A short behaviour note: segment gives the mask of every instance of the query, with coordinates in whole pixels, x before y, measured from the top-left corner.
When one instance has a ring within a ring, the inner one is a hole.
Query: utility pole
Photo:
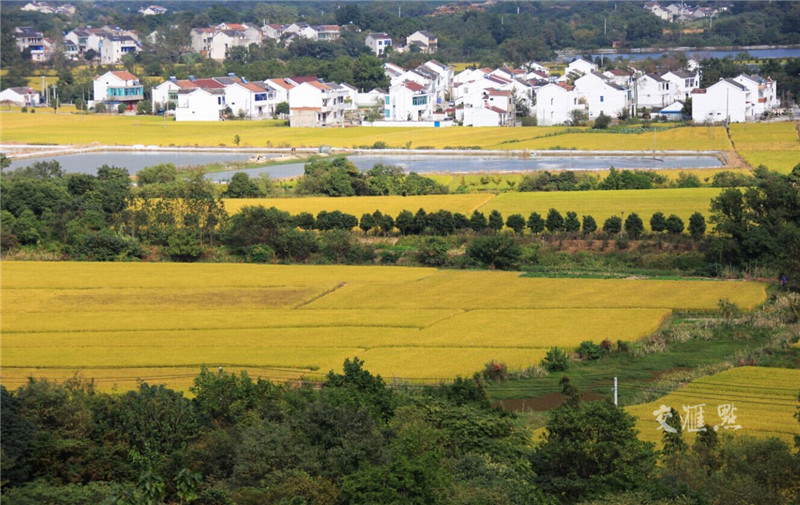
[[[613,395],[614,406],[618,406],[618,379],[616,375],[614,378]]]

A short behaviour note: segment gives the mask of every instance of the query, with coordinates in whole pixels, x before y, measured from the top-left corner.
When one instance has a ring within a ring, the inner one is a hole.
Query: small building
[[[15,42],[19,51],[30,50],[31,60],[35,62],[44,62],[47,58],[46,43],[42,32],[36,30],[32,27],[28,26],[16,27],[14,31]]]
[[[377,56],[383,55],[390,46],[391,48],[392,41],[388,34],[384,33],[369,33],[365,39],[365,45],[370,48],[373,53]]]
[[[490,106],[484,107],[466,107],[463,111],[463,126],[470,126],[479,127],[488,126],[513,126],[513,114],[509,114],[509,112],[498,107]]]
[[[680,101],[676,101],[671,104],[665,107],[658,111],[657,115],[658,115],[670,121],[679,121],[682,119],[684,103]]]
[[[651,74],[645,74],[636,79],[635,84],[635,95],[637,103],[637,107],[645,107],[659,110],[672,102],[672,93],[670,90],[670,82],[657,75]]]
[[[226,107],[224,89],[217,89],[196,88],[192,89],[184,89],[178,90],[178,100],[176,108],[176,121],[218,121],[223,118],[224,112]]]
[[[145,8],[140,8],[138,12],[144,16],[159,15],[165,14],[168,11],[165,7],[157,5],[151,5]]]
[[[94,103],[105,103],[107,107],[114,107],[123,104],[128,111],[134,111],[139,102],[144,99],[143,87],[136,76],[126,71],[111,71],[99,76],[95,76],[93,83],[93,91]]]
[[[318,127],[343,124],[345,117],[345,109],[350,107],[345,103],[346,91],[321,82],[317,80],[306,80],[291,88],[288,93],[290,108],[290,127]]]
[[[601,114],[612,117],[618,116],[625,111],[630,111],[631,101],[631,94],[630,90],[607,79],[603,75],[596,72],[592,72],[575,80],[575,90],[580,98],[584,99],[588,108],[589,119],[594,119]]]
[[[438,38],[430,32],[426,31],[417,31],[407,37],[406,42],[406,51],[409,51],[412,46],[418,47],[420,51],[426,54],[430,54],[436,52],[438,49]]]
[[[386,120],[399,121],[422,121],[431,120],[433,110],[431,97],[427,88],[419,83],[408,80],[391,86],[389,93],[389,102],[386,106],[384,116]]]
[[[22,107],[24,106],[29,107],[39,105],[40,101],[40,94],[32,88],[28,87],[11,87],[0,92],[0,103],[7,104],[11,104]]]
[[[569,122],[572,118],[572,111],[576,109],[584,110],[585,106],[579,102],[579,98],[574,86],[563,83],[550,83],[536,90],[536,104],[534,108],[538,125],[543,126],[561,125]]]
[[[103,38],[100,44],[100,63],[105,65],[121,63],[122,57],[128,54],[135,54],[139,49],[139,45],[137,41],[131,37],[126,35],[114,35]]]
[[[696,69],[693,71],[684,71],[682,70],[670,71],[660,76],[669,82],[672,96],[674,100],[684,101],[688,98],[693,90],[700,87],[700,72]]]
[[[704,89],[698,88],[692,91],[692,120],[698,123],[713,122],[744,122],[748,116],[747,93],[748,89],[732,79],[721,79],[716,83]]]

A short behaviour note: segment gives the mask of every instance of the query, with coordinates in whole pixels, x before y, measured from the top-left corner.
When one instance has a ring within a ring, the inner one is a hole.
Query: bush
[[[537,212],[532,212],[529,217],[526,224],[533,234],[538,234],[543,232],[545,226],[545,223],[541,216]]]
[[[513,214],[508,217],[506,221],[506,226],[514,231],[518,235],[522,235],[524,231],[525,225],[525,221],[524,217],[520,214]]]
[[[569,368],[569,357],[566,352],[558,347],[553,347],[547,351],[545,358],[542,359],[541,364],[548,372],[552,372],[567,371]]]
[[[603,349],[596,344],[590,341],[582,341],[578,349],[578,353],[581,359],[588,360],[596,360],[603,356]]]
[[[521,126],[525,127],[536,126],[538,125],[538,118],[535,116],[526,116],[521,119]]]
[[[202,245],[199,238],[196,234],[183,230],[179,230],[169,236],[168,245],[165,250],[166,254],[172,259],[177,261],[186,262],[196,261],[202,257],[203,253]]]
[[[488,236],[475,238],[468,246],[466,252],[466,256],[490,268],[505,270],[515,268],[519,263],[521,256],[521,249],[511,238],[504,235],[492,235]]]
[[[564,219],[560,212],[553,208],[551,208],[548,213],[545,225],[548,231],[555,232],[564,230]]]
[[[682,233],[684,229],[684,224],[681,218],[676,215],[672,214],[667,218],[666,223],[666,229],[670,234],[674,234],[676,235]]]
[[[611,121],[611,118],[602,113],[595,119],[593,127],[595,129],[607,129]]]
[[[636,213],[632,213],[628,215],[625,221],[624,226],[626,232],[630,238],[635,240],[642,236],[644,232],[644,227],[642,219]]]
[[[597,225],[595,219],[590,215],[586,216],[583,216],[582,221],[582,226],[583,234],[588,235],[593,233],[597,231]]]
[[[577,213],[569,210],[566,214],[566,218],[564,222],[564,227],[565,231],[573,233],[580,231],[581,224],[577,217]]]
[[[650,222],[650,227],[652,231],[658,233],[662,232],[666,230],[666,218],[662,212],[657,212],[652,215]]]
[[[117,107],[117,111],[119,114],[123,114],[126,110],[126,106],[123,104],[119,104]]]
[[[706,228],[706,222],[704,217],[700,212],[695,212],[690,216],[688,229],[691,236],[696,239],[701,238],[705,234]]]
[[[509,377],[507,366],[505,363],[494,361],[487,362],[482,373],[483,379],[490,380],[497,382],[501,382],[507,380]]]
[[[250,246],[247,256],[248,262],[255,263],[270,263],[274,260],[275,253],[273,249],[267,245],[261,244]]]
[[[101,103],[99,103],[94,106],[95,113],[105,113],[107,109],[106,108],[105,104]]]
[[[431,266],[442,266],[446,264],[448,260],[448,244],[444,239],[437,237],[428,237],[425,241],[417,253],[417,259],[421,264]]]

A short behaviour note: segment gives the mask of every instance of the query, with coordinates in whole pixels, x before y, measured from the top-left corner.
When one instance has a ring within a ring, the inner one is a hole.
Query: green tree
[[[630,238],[635,240],[641,237],[644,233],[644,224],[641,218],[635,213],[630,213],[625,220],[624,225],[625,231]]]
[[[232,177],[223,195],[228,198],[257,198],[266,196],[262,189],[258,185],[256,182],[251,179],[247,173],[243,172],[237,172]]]
[[[611,216],[605,220],[602,228],[604,232],[613,235],[619,234],[622,229],[622,220],[620,216]]]
[[[372,214],[364,213],[361,217],[359,224],[359,228],[366,234],[372,229],[376,226],[376,221]]]
[[[421,264],[436,267],[445,265],[448,261],[448,244],[444,239],[437,237],[428,237],[420,247],[417,253],[417,259]]]
[[[155,166],[145,167],[136,174],[137,179],[137,183],[140,187],[151,184],[163,184],[174,183],[177,179],[177,169],[173,163],[164,163]]]
[[[548,212],[545,224],[546,227],[549,232],[553,233],[564,230],[564,219],[560,212],[553,208],[551,208]]]
[[[584,235],[588,235],[592,234],[597,231],[597,225],[595,219],[590,215],[585,215],[582,219],[582,230]]]
[[[524,217],[520,214],[512,214],[507,218],[506,222],[506,226],[514,231],[518,235],[522,235],[524,231],[526,223]]]
[[[704,217],[700,212],[695,212],[690,216],[688,229],[691,236],[696,239],[702,238],[705,233],[706,229],[706,222]]]
[[[670,407],[669,412],[664,414],[664,420],[662,438],[663,452],[665,456],[670,456],[682,453],[686,450],[688,446],[682,436],[682,426],[680,414],[674,408]]]
[[[489,216],[488,221],[488,228],[496,232],[500,231],[504,225],[504,221],[500,212],[496,210],[492,210]]]
[[[541,364],[547,371],[552,372],[565,371],[569,369],[569,363],[570,361],[569,356],[566,351],[558,347],[553,347],[548,350],[545,357],[542,359]]]
[[[470,225],[471,229],[477,233],[484,231],[487,227],[488,223],[485,215],[477,210],[474,210],[470,218]]]
[[[666,228],[669,233],[675,235],[682,233],[684,229],[684,224],[682,219],[676,215],[672,214],[666,219]]]
[[[564,230],[571,233],[575,233],[580,231],[581,225],[580,221],[578,220],[577,213],[569,210],[566,214],[566,217],[564,221]]]
[[[652,215],[650,222],[650,227],[653,232],[658,233],[666,231],[667,225],[666,218],[662,212],[657,212]]]
[[[527,226],[533,234],[538,234],[543,232],[545,228],[545,223],[541,216],[537,212],[532,212],[529,217],[527,221]]]
[[[566,504],[614,493],[646,488],[656,469],[656,455],[652,444],[640,441],[635,430],[635,418],[608,400],[592,402],[581,402],[577,406],[567,403],[553,410],[547,424],[543,442],[535,449],[534,462],[537,483],[549,494],[556,497]]]
[[[601,112],[601,113],[595,120],[593,126],[594,129],[607,129],[611,121],[611,117],[607,116]]]

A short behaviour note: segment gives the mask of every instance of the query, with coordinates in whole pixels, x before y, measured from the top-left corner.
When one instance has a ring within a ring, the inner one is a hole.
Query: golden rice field
[[[754,168],[760,165],[766,166],[771,170],[783,173],[789,173],[793,167],[800,163],[800,138],[797,127],[797,123],[789,122],[781,122],[777,123],[731,124],[731,137],[737,150],[746,161]]]
[[[225,209],[232,214],[237,212],[244,206],[262,205],[268,208],[273,206],[293,214],[308,212],[316,215],[321,210],[331,211],[338,210],[360,217],[364,213],[377,210],[395,217],[404,209],[415,213],[420,207],[430,213],[442,209],[469,215],[476,209],[486,214],[497,209],[506,218],[512,214],[519,213],[526,217],[534,211],[545,217],[550,208],[555,208],[565,215],[567,211],[575,211],[579,216],[592,215],[601,227],[605,219],[613,215],[638,213],[648,228],[650,215],[659,211],[666,215],[675,214],[682,218],[687,225],[689,216],[695,212],[700,212],[708,218],[710,201],[720,192],[718,188],[683,188],[673,189],[554,192],[509,192],[496,195],[492,194],[436,195],[405,197],[401,196],[332,198],[326,197],[253,199],[225,199]]]
[[[246,369],[253,375],[280,381],[302,378],[318,378],[328,370],[340,368],[344,358],[356,356],[366,361],[367,368],[391,380],[438,381],[473,373],[494,358],[516,369],[538,364],[549,346],[576,347],[582,340],[634,340],[654,332],[675,308],[715,309],[720,298],[728,298],[744,309],[755,307],[766,298],[763,284],[739,282],[553,279],[523,278],[512,272],[442,271],[428,268],[222,264],[32,262],[3,262],[1,279],[2,382],[12,388],[32,375],[64,380],[77,372],[96,379],[100,389],[131,389],[139,378],[185,390],[202,364],[234,370]]]
[[[675,408],[683,417],[685,413],[684,408],[703,404],[704,421],[712,426],[719,425],[718,433],[732,432],[739,434],[763,437],[774,436],[792,444],[794,435],[800,434],[800,426],[793,416],[798,406],[797,396],[800,391],[800,370],[794,369],[755,367],[739,367],[695,380],[686,386],[650,403],[627,407],[627,411],[637,418],[637,428],[640,432],[639,437],[647,441],[660,442],[663,430],[659,430],[653,412],[663,405]],[[718,410],[718,406],[732,403],[736,410],[733,414],[737,417],[730,425],[740,425],[740,430],[724,429]],[[685,439],[691,443],[696,433],[684,433]]]
[[[596,133],[586,134],[573,133],[558,135],[565,127],[536,127],[514,128],[495,127],[473,128],[375,128],[363,127],[341,128],[287,128],[274,121],[177,122],[159,117],[82,114],[53,114],[50,109],[36,114],[2,113],[2,141],[28,143],[133,145],[137,144],[171,146],[234,146],[234,137],[239,134],[241,147],[315,147],[323,144],[345,148],[368,146],[380,141],[392,147],[433,148],[478,146],[484,149],[549,149],[558,147],[585,150],[652,150],[654,137],[652,130],[639,134]],[[722,127],[686,127],[659,132],[656,136],[656,150],[728,150],[732,148]]]

